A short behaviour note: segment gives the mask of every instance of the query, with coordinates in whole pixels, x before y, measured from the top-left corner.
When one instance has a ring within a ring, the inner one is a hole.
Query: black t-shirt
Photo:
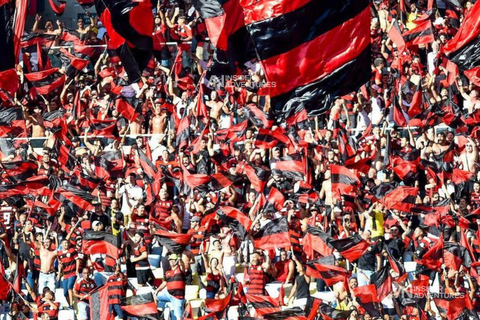
[[[210,174],[209,172],[209,168],[210,158],[209,154],[207,150],[203,150],[199,152],[198,156],[202,155],[202,157],[200,161],[199,160],[196,166],[197,172],[197,173],[202,174]]]
[[[395,237],[397,238],[390,239],[386,242],[392,256],[397,260],[398,260],[402,257],[405,250],[405,246],[403,241],[401,237]]]
[[[363,270],[374,271],[375,271],[376,261],[376,255],[378,255],[381,251],[378,244],[376,243],[372,245],[365,251],[365,252],[358,260],[358,268]]]

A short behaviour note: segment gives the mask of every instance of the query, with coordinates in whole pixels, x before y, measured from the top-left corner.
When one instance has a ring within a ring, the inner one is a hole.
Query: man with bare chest
[[[167,124],[167,114],[166,109],[162,109],[158,104],[155,108],[155,114],[152,118],[150,123],[151,133],[152,134],[161,134],[165,133],[165,131]]]
[[[52,240],[47,237],[44,241],[43,245],[40,248],[39,256],[40,260],[40,272],[38,286],[38,292],[42,293],[44,288],[47,287],[52,290],[54,290],[56,286],[55,277],[54,263],[57,257],[57,251],[53,247]]]

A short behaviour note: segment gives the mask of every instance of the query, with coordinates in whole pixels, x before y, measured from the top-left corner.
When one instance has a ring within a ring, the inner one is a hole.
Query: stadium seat
[[[75,314],[74,310],[60,310],[58,314],[58,319],[65,320],[75,320]]]
[[[186,286],[185,295],[185,300],[188,301],[195,299],[199,298],[198,297],[200,287],[196,285],[188,285]]]

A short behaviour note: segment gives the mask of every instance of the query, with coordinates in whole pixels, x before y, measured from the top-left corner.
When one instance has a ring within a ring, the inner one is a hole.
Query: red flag
[[[406,46],[405,41],[401,33],[400,29],[396,20],[394,20],[390,29],[388,33],[388,36],[397,47],[397,48],[400,54],[401,53],[406,50],[405,49]]]
[[[64,12],[66,6],[66,2],[60,1],[59,0],[60,4],[58,5],[56,4],[54,0],[49,0],[50,5],[52,9],[57,16],[61,16]]]
[[[459,50],[477,37],[480,33],[480,3],[477,1],[473,6],[468,14],[463,21],[460,28],[453,38],[447,42],[443,48],[443,52],[448,55],[455,52]]]
[[[20,47],[21,39],[24,34],[25,25],[28,2],[28,0],[16,0],[15,4],[16,10],[15,14],[14,31],[14,42],[15,62],[18,63],[19,61]]]
[[[14,95],[14,93],[18,90],[19,86],[20,85],[18,76],[15,70],[14,69],[11,69],[0,72],[0,98],[4,101],[10,100]],[[9,94],[11,97],[5,96],[4,92]]]
[[[375,284],[371,284],[369,285],[357,287],[353,289],[353,292],[356,298],[360,300],[361,303],[366,304],[374,302],[380,302],[378,298],[376,289]]]
[[[418,194],[418,188],[412,187],[400,186],[388,193],[380,200],[382,204],[384,204],[387,209],[395,209],[406,212],[410,212],[411,208],[414,206],[416,198]]]
[[[407,45],[407,46],[416,45],[426,44],[430,43],[434,41],[434,34],[431,20],[425,20],[425,21],[418,23],[415,28],[404,33],[403,36]]]
[[[464,71],[465,76],[475,85],[480,87],[480,67],[476,67],[469,70]]]
[[[277,189],[273,187],[270,190],[270,192],[267,199],[267,202],[273,205],[277,211],[279,211],[283,208],[285,200],[285,198],[283,194]]]

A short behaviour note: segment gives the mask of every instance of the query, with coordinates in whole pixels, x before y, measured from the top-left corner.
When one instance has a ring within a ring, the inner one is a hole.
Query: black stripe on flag
[[[285,53],[305,43],[310,41],[332,29],[355,17],[368,7],[368,1],[361,0],[328,1],[320,0],[314,0],[309,2],[302,7],[274,18],[252,23],[247,27],[257,48],[258,55],[261,60],[276,56],[280,54]]]

